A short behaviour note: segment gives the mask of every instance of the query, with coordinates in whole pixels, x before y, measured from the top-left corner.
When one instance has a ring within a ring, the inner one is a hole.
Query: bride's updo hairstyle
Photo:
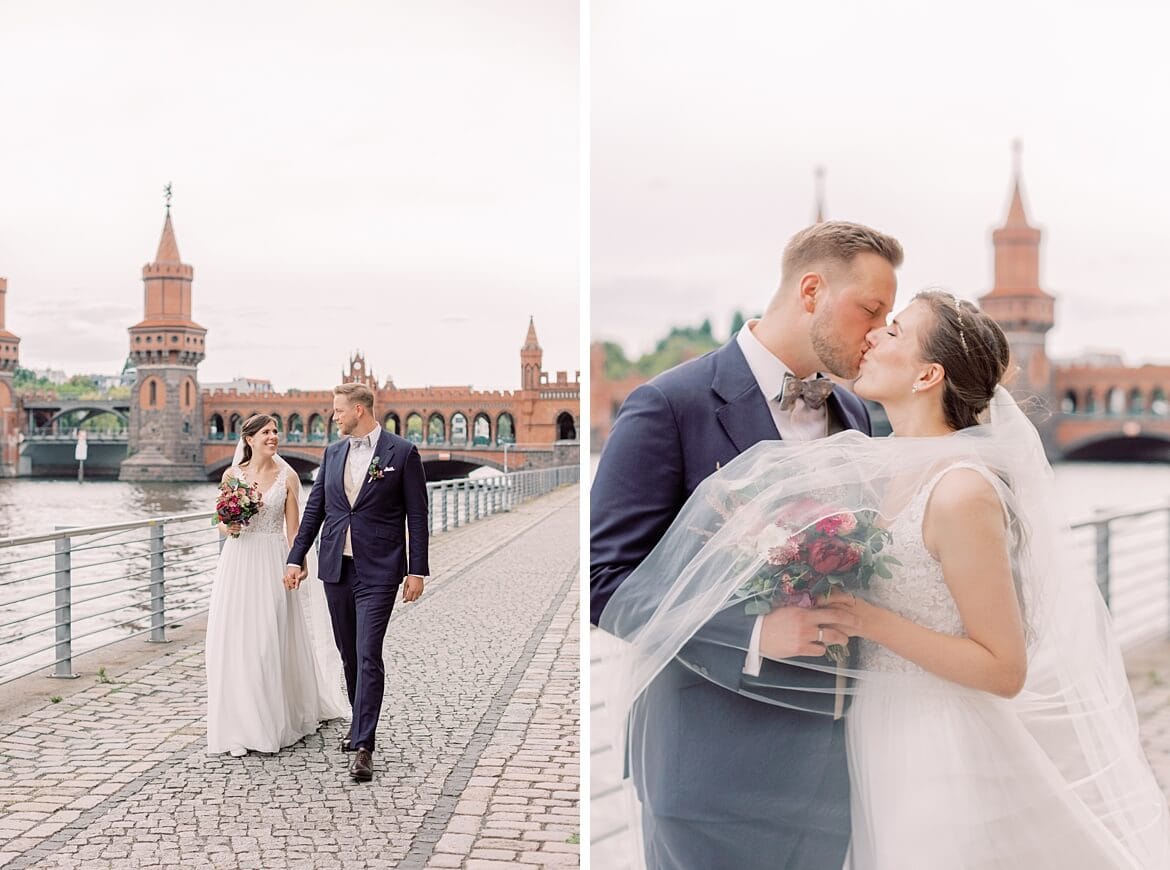
[[[275,420],[270,416],[262,414],[256,414],[247,419],[244,423],[241,430],[241,439],[255,436],[258,433],[270,423],[274,424]],[[245,439],[241,464],[247,464],[250,460],[252,456],[252,449]]]
[[[1008,369],[1010,356],[1008,341],[999,324],[980,308],[945,291],[932,289],[921,292],[915,297],[929,306],[934,316],[934,327],[921,338],[923,359],[940,364],[945,372],[942,403],[947,424],[956,430],[976,425],[980,414],[987,408],[994,391]]]

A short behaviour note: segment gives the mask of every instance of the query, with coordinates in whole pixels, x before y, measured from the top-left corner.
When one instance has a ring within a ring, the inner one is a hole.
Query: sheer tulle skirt
[[[1012,701],[955,686],[928,675],[909,676],[904,684],[863,687],[853,699],[847,725],[852,815],[851,870],[1000,868],[1082,870],[1168,867],[1165,803],[1138,745],[1136,732],[1103,749],[1110,757],[1087,778],[1079,778],[1084,737],[1074,720],[1029,721],[1014,711]]]
[[[342,715],[336,703],[337,687],[327,685],[313,654],[304,608],[305,589],[286,591],[282,581],[288,546],[283,535],[245,531],[239,538],[228,538],[221,553],[212,590],[206,638],[206,661],[208,692],[208,752],[225,753],[237,747],[272,753],[317,730],[319,721]]]

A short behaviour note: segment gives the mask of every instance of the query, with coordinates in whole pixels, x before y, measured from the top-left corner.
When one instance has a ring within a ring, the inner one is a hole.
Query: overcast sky
[[[825,166],[827,217],[865,222],[899,237],[908,255],[899,277],[899,307],[926,285],[940,284],[971,300],[988,291],[993,281],[990,231],[1006,217],[1012,171],[1011,141],[1021,138],[1025,203],[1032,223],[1042,228],[1041,283],[1057,297],[1057,326],[1049,335],[1049,354],[1065,358],[1089,349],[1120,349],[1130,362],[1170,361],[1170,280],[1165,269],[1170,245],[1170,161],[1167,150],[1170,109],[1170,6],[1156,0],[1078,3],[993,0],[964,4],[898,1],[810,3],[593,0],[592,9],[592,335],[619,340],[632,355],[646,350],[671,326],[712,318],[717,334],[725,335],[735,308],[760,311],[777,285],[781,247],[814,215],[814,167]]]
[[[575,0],[374,0],[331,3],[0,0],[0,276],[8,277],[7,326],[21,338],[21,364],[80,372],[120,371],[128,351],[127,328],[142,318],[141,267],[155,256],[164,217],[162,186],[173,181],[173,218],[182,259],[195,267],[194,319],[209,330],[202,382],[243,376],[270,378],[278,388],[332,386],[354,349],[362,349],[376,373],[404,387],[446,384],[512,389],[519,386],[519,349],[534,314],[547,370],[578,369],[578,10]]]

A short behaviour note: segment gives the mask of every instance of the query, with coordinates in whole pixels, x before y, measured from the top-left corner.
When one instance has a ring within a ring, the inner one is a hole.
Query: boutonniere
[[[381,460],[379,457],[375,456],[371,462],[368,471],[368,480],[371,482],[383,478],[385,474],[386,470],[380,466]],[[388,470],[393,470],[392,468]]]

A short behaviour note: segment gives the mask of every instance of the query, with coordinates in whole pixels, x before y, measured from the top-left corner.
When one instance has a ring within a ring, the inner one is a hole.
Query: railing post
[[[149,527],[150,558],[150,594],[151,632],[149,643],[167,643],[165,632],[165,541],[164,524],[158,523]]]
[[[448,489],[446,480],[440,486],[442,521],[441,528],[445,533],[448,529],[448,508],[447,493]]]
[[[1110,606],[1110,531],[1108,518],[1094,522],[1096,545],[1096,582],[1107,606]]]
[[[462,487],[459,483],[453,482],[452,487],[455,497],[454,528],[460,528],[460,496]]]
[[[71,539],[66,536],[55,541],[55,665],[51,677],[71,679],[79,676],[72,672],[71,651]]]

